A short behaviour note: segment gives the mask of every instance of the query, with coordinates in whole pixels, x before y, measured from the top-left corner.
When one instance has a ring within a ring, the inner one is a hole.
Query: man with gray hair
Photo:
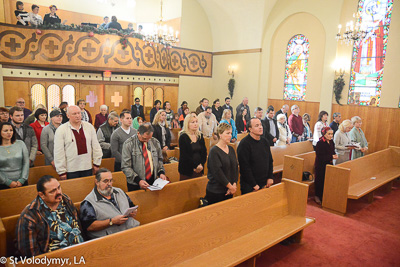
[[[277,116],[280,114],[284,114],[286,117],[286,121],[288,121],[288,117],[287,113],[289,110],[289,106],[286,104],[284,104],[280,110],[276,112],[275,117],[274,115],[273,119],[277,120]]]
[[[341,119],[341,113],[335,112],[337,113],[333,113],[333,120],[329,126],[333,131],[333,134],[337,133],[336,132],[339,128],[340,123]]]
[[[91,239],[97,238],[129,229],[133,228],[140,225],[138,221],[134,219],[137,213],[137,209],[133,210],[128,214],[123,214],[130,208],[136,207],[131,200],[122,189],[113,187],[113,179],[111,171],[105,168],[100,168],[96,174],[95,187],[86,197],[80,206],[80,218],[83,230],[86,231],[88,237]]]
[[[250,109],[248,105],[248,98],[246,97],[244,97],[242,103],[237,106],[236,111],[236,116],[240,117],[244,109],[247,109],[247,113],[245,117],[246,121],[249,121],[251,117],[251,114]]]
[[[304,127],[303,123],[302,118],[299,114],[300,113],[300,109],[297,105],[293,105],[291,108],[291,110],[292,114],[289,116],[288,123],[290,129],[292,134],[292,139],[291,143],[298,142],[300,141],[304,131]]]
[[[102,124],[99,128],[97,132],[97,137],[103,153],[103,158],[110,158],[111,156],[111,146],[110,142],[112,133],[118,128],[119,119],[118,115],[114,113],[110,113],[108,116],[107,121]]]
[[[145,123],[138,127],[138,133],[125,141],[122,148],[122,157],[121,168],[127,178],[128,191],[132,191],[141,189],[145,189],[151,185],[158,177],[166,181],[165,171],[163,165],[163,157],[161,147],[159,141],[152,137],[154,130],[150,123]]]
[[[54,159],[56,171],[59,175],[61,180],[90,176],[97,171],[101,163],[102,155],[102,151],[96,135],[96,132],[93,125],[87,122],[81,120],[81,109],[76,106],[70,106],[67,110],[68,122],[58,127],[54,137]]]

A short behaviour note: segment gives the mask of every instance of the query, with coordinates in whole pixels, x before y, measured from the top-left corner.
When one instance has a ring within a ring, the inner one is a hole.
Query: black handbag
[[[200,198],[200,203],[199,208],[203,207],[208,206],[208,200],[205,198]]]
[[[313,173],[312,175],[311,173],[306,171],[307,172],[303,172],[302,181],[313,181],[314,179]]]

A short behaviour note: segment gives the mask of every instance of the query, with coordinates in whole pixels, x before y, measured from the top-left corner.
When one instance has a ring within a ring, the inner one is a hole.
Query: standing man
[[[92,119],[92,117],[89,111],[85,109],[86,105],[86,103],[84,99],[80,99],[77,101],[77,105],[80,109],[81,113],[81,120],[86,122],[90,122],[88,123],[93,124]]]
[[[54,136],[57,129],[61,124],[62,120],[62,115],[60,110],[58,109],[54,109],[50,114],[50,124],[44,127],[41,134],[40,138],[40,142],[42,151],[45,156],[45,164],[48,165],[52,165],[54,169],[55,168],[54,157]]]
[[[66,112],[66,111],[68,107],[68,102],[61,102],[59,106],[60,112],[61,110],[62,118],[62,124],[66,123],[69,120],[67,115]]]
[[[81,109],[76,106],[70,106],[67,110],[69,121],[58,128],[55,134],[54,140],[55,144],[54,149],[54,158],[56,170],[59,175],[61,180],[90,176],[97,172],[101,163],[102,155],[102,151],[95,132],[94,126],[87,122],[81,120]]]
[[[335,132],[340,128],[338,128],[340,124],[341,118],[341,113],[337,113],[339,112],[333,114],[333,120],[329,126],[333,131],[333,134],[337,133]]]
[[[145,123],[138,127],[138,133],[125,141],[122,148],[122,159],[121,168],[127,178],[128,191],[132,191],[141,189],[145,189],[154,183],[154,182],[158,177],[166,181],[165,171],[163,165],[163,156],[159,141],[152,137],[154,130],[150,123]]]
[[[140,100],[139,98],[135,98],[135,105],[132,105],[131,108],[131,115],[132,119],[136,118],[137,116],[141,117],[143,121],[145,120],[144,109],[142,105],[140,105]]]
[[[250,109],[248,105],[248,98],[246,97],[244,97],[242,103],[238,105],[236,109],[237,115],[237,116],[241,116],[243,109],[247,109],[247,113],[245,118],[247,122],[249,120],[250,120],[251,115],[249,114],[251,114]]]
[[[137,209],[125,217],[124,213],[127,209],[135,206],[131,200],[123,190],[119,188],[113,187],[113,179],[111,171],[102,167],[96,174],[95,187],[86,197],[80,206],[80,216],[83,230],[86,231],[88,238],[92,239],[101,237],[136,227],[141,223],[134,219],[137,213]]]
[[[252,118],[248,124],[250,134],[243,138],[240,143],[237,150],[238,157],[240,168],[240,175],[241,191],[243,195],[264,188],[270,187],[273,183],[273,160],[268,141],[263,136],[263,128],[261,120],[257,118]]]
[[[288,121],[288,117],[287,113],[289,110],[289,106],[286,104],[284,104],[280,110],[276,112],[275,116],[274,117],[275,120],[277,120],[277,116],[280,114],[284,114],[286,117],[286,121]]]
[[[273,120],[274,114],[274,108],[271,106],[269,106],[267,110],[266,117],[263,122],[264,124],[265,129],[264,136],[268,141],[270,144],[270,146],[274,146],[274,145],[279,138],[279,130],[277,124],[277,122],[274,118]]]
[[[110,141],[112,133],[118,128],[119,119],[118,115],[114,113],[110,113],[106,122],[103,123],[99,128],[97,132],[97,138],[100,145],[102,149],[103,157],[104,158],[111,158],[111,146]]]
[[[292,134],[292,139],[291,143],[298,142],[301,140],[304,131],[304,127],[302,117],[299,115],[300,111],[299,107],[297,105],[293,105],[291,108],[291,110],[292,114],[289,116],[288,123],[290,129]]]
[[[57,179],[48,175],[41,177],[36,185],[37,191],[37,196],[22,212],[17,224],[16,229],[17,248],[21,257],[28,257],[28,258],[77,244],[84,242],[79,221],[77,210],[69,197],[62,193],[61,186]]]
[[[9,110],[10,114],[11,122],[15,128],[17,141],[18,139],[24,142],[27,148],[29,155],[30,163],[30,167],[33,167],[33,163],[35,160],[38,149],[38,141],[36,137],[35,133],[32,127],[23,123],[24,121],[24,113],[22,107],[14,107]]]
[[[208,137],[209,138],[213,137],[215,141],[216,139],[217,141],[217,135],[216,135],[218,123],[216,118],[215,116],[212,112],[212,108],[210,107],[206,107],[206,110],[198,115],[198,118],[199,130],[203,133],[204,137]]]
[[[196,115],[198,115],[206,110],[207,106],[208,108],[209,100],[207,98],[203,98],[200,102],[200,106],[196,108],[196,112],[195,110]]]
[[[125,141],[136,134],[137,134],[137,130],[132,127],[132,119],[131,114],[127,111],[123,111],[120,115],[121,126],[112,133],[110,142],[111,146],[111,149],[112,157],[115,158],[115,164],[114,171],[116,172],[121,171],[121,166],[122,158],[121,154],[122,152],[122,148]]]
[[[32,114],[32,111],[26,108],[25,107],[25,100],[22,98],[18,98],[16,102],[16,106],[21,108],[23,109],[24,119],[28,118],[29,115]]]
[[[230,97],[226,97],[225,100],[225,105],[222,106],[222,108],[223,110],[228,109],[230,109],[231,110],[232,118],[235,118],[234,115],[232,106],[230,105],[231,101],[231,98]]]

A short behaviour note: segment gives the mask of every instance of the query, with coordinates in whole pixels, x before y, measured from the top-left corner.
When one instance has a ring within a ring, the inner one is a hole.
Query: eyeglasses
[[[18,101],[15,103],[21,104],[25,104],[25,102],[23,101]]]
[[[111,183],[113,183],[113,179],[106,179],[101,181],[106,184]]]

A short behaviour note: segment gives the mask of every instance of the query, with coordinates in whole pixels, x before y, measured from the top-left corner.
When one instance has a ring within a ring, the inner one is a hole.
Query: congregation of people
[[[125,216],[124,211],[135,206],[123,190],[113,186],[112,171],[100,167],[103,158],[115,158],[115,171],[121,171],[125,174],[128,191],[145,190],[159,178],[166,180],[164,153],[173,148],[171,143],[172,129],[179,129],[179,158],[178,169],[180,181],[203,176],[206,165],[208,181],[205,198],[209,205],[232,198],[240,185],[241,195],[267,188],[274,184],[272,146],[288,146],[296,142],[312,142],[316,153],[315,164],[315,201],[320,204],[323,197],[325,166],[329,164],[337,164],[360,157],[368,150],[368,144],[362,129],[361,117],[355,116],[342,122],[340,113],[333,114],[333,122],[328,126],[328,113],[322,110],[313,129],[309,124],[311,117],[306,113],[302,114],[297,104],[290,107],[291,115],[287,114],[290,106],[285,105],[276,112],[272,105],[266,108],[256,107],[252,115],[246,96],[235,110],[230,103],[231,99],[226,97],[223,106],[217,98],[210,107],[208,98],[202,98],[196,110],[192,112],[184,100],[175,114],[169,101],[156,100],[150,112],[150,121],[146,121],[145,110],[138,97],[132,106],[118,114],[102,104],[98,113],[94,117],[94,123],[83,99],[79,99],[75,105],[64,102],[49,112],[43,105],[38,105],[33,112],[26,107],[24,98],[17,99],[15,106],[10,108],[0,107],[0,189],[6,189],[26,186],[30,168],[34,166],[36,156],[44,154],[46,165],[51,165],[59,175],[58,179],[49,175],[42,176],[36,185],[38,195],[23,211],[17,225],[17,241],[19,254],[30,257],[135,227],[141,224],[135,218],[138,209]],[[92,191],[83,201],[78,212],[67,195],[63,194],[59,180],[71,179],[95,175],[95,185]],[[208,153],[205,139],[215,142]],[[238,142],[238,134],[247,135]],[[233,148],[232,143],[237,143],[237,151]]]

